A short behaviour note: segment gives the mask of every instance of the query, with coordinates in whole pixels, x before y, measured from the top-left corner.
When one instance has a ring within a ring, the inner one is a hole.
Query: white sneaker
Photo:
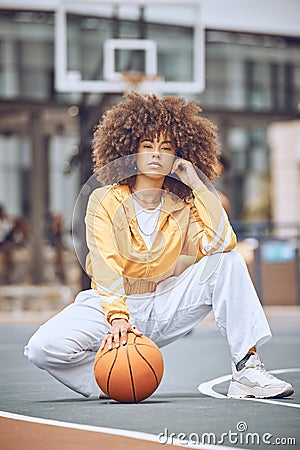
[[[241,398],[252,397],[261,398],[284,397],[292,395],[294,391],[292,385],[279,379],[267,372],[263,364],[256,353],[249,357],[244,366],[240,371],[237,371],[235,364],[232,362],[232,379],[228,391],[227,396],[233,398]]]

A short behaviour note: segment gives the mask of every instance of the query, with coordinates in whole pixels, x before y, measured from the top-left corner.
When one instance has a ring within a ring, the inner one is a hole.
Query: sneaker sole
[[[293,394],[294,390],[291,385],[287,385],[284,389],[278,392],[278,390],[272,390],[266,391],[266,389],[257,387],[249,387],[237,382],[232,381],[230,384],[227,395],[230,398],[280,398],[287,397]]]

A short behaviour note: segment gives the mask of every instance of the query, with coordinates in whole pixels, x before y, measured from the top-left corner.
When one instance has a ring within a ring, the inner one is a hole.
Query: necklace
[[[161,199],[159,204],[155,209],[155,210],[148,211],[150,210],[146,210],[140,207],[141,209],[141,211],[136,211],[137,224],[139,229],[143,235],[149,237],[153,235],[153,234],[156,230],[159,218],[160,212],[162,205],[162,199]],[[152,230],[150,233],[146,233],[142,228],[139,222],[139,220],[138,215],[142,213],[144,213],[143,212],[147,214],[151,214],[153,217],[155,213],[156,215],[155,222]]]
[[[145,201],[145,200],[138,195],[136,191],[134,191],[133,194],[137,199],[146,205],[153,205],[157,204],[158,201],[162,202],[161,201],[162,196],[160,192],[159,196],[156,199],[150,202]]]

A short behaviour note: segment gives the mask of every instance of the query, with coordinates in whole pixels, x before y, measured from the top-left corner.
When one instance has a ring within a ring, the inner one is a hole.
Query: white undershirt
[[[163,202],[163,198],[160,203],[156,208],[151,210],[142,208],[138,202],[133,198],[134,207],[135,207],[136,216],[138,224],[138,229],[148,249],[150,249],[156,236],[158,219],[159,217]],[[152,234],[149,236],[150,232]]]

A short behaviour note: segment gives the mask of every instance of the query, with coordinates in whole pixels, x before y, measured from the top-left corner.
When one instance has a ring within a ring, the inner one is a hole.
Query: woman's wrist
[[[117,319],[123,319],[127,321],[128,323],[129,319],[129,315],[124,312],[125,313],[119,312],[115,312],[107,317],[107,320],[111,325],[113,321]]]
[[[128,324],[128,320],[124,318],[113,318],[115,319],[111,320],[110,324],[113,325],[116,323],[121,323]]]

